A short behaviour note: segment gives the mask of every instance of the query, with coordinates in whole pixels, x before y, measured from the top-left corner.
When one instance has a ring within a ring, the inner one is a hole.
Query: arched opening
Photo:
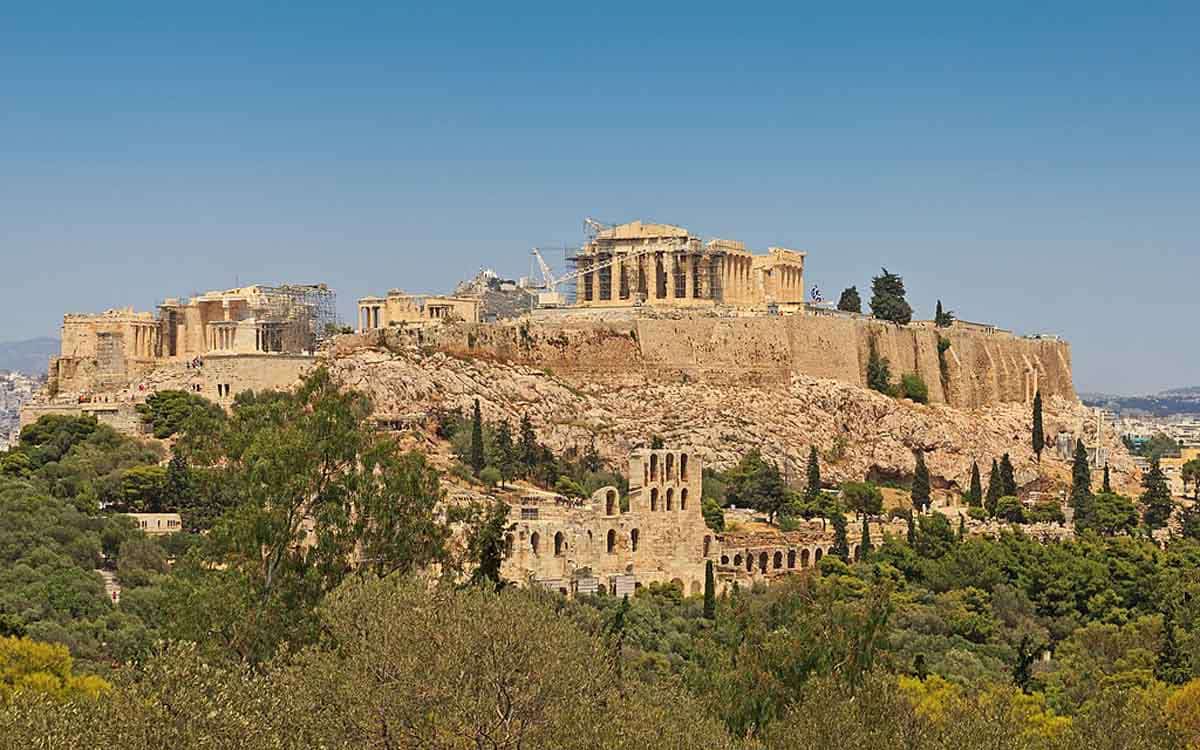
[[[783,564],[783,555],[781,551],[775,551],[773,558],[773,567],[777,570],[782,568]]]
[[[588,549],[590,550],[594,548],[592,546],[593,542],[593,533],[590,529],[587,531],[588,539]]]
[[[616,541],[616,534],[615,530],[609,530],[607,536],[607,552],[610,554],[614,553],[615,549]]]
[[[505,557],[511,557],[513,553],[514,541],[514,536],[510,533],[505,535]]]
[[[554,539],[554,556],[563,556],[566,547],[565,542],[564,534],[560,531],[555,534]]]
[[[540,536],[537,532],[533,532],[530,537],[530,543],[532,551],[534,555],[538,555],[539,553]]]
[[[673,511],[674,488],[667,488],[666,493],[666,511]]]
[[[651,454],[650,459],[650,481],[657,481],[658,477],[658,458],[657,454]]]
[[[720,565],[729,565],[729,557],[726,555],[722,555],[720,559]],[[740,564],[740,560],[738,560],[736,564]]]
[[[764,551],[760,553],[759,560],[759,564],[760,572],[765,573],[767,572],[768,564],[768,553]]]
[[[733,559],[733,563],[735,567],[740,567],[743,559],[741,553],[735,555]]]
[[[753,553],[748,552],[746,559],[746,568],[747,572],[752,572],[754,567],[754,557]]]
[[[692,596],[696,596],[702,594],[702,587],[701,583],[697,580],[692,580],[690,592]]]
[[[666,481],[671,481],[675,479],[674,468],[674,455],[671,453],[667,453],[665,459],[666,476],[665,477]]]
[[[858,562],[861,558],[860,546],[856,544],[853,548],[852,552],[853,560]]]
[[[636,552],[638,548],[639,534],[639,529],[633,529],[630,533],[630,537],[631,551]]]
[[[822,559],[823,553],[822,549],[818,547],[815,551],[814,558],[814,564],[819,562]]]
[[[650,511],[657,511],[658,503],[658,494],[659,496],[658,488],[651,488],[650,493]]]
[[[788,569],[794,569],[796,566],[796,551],[793,549],[789,549],[787,556],[787,565]]]
[[[685,453],[680,453],[679,468],[680,480],[686,482],[688,478],[688,455]]]
[[[711,542],[711,536],[706,535],[703,540],[703,557],[707,558],[710,554]]]
[[[616,514],[615,492],[610,491],[606,493],[605,510],[605,515],[611,516]]]
[[[685,511],[687,509],[688,489],[683,487],[680,491],[679,499],[680,499],[679,507],[681,511]]]
[[[608,502],[611,503],[614,509],[609,515],[612,515],[621,513],[621,509],[618,492],[614,489],[610,489],[608,492]]]
[[[808,549],[802,549],[800,558],[801,562],[801,569],[809,567],[810,563],[810,553]]]

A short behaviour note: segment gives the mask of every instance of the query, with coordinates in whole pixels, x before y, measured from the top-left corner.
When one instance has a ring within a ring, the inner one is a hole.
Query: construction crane
[[[628,262],[644,256],[660,252],[687,251],[687,242],[678,242],[648,245],[643,246],[620,256],[610,256],[606,260],[590,263],[585,267],[560,276],[555,276],[538,248],[533,248],[531,253],[538,266],[543,277],[544,292],[538,292],[538,307],[559,307],[565,305],[565,298],[558,291],[558,286],[564,283],[573,281],[582,276],[611,267],[618,262]],[[587,221],[600,225],[589,218]]]

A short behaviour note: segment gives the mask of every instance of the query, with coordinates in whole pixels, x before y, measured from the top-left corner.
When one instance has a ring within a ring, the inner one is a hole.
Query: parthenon
[[[576,304],[583,306],[619,306],[637,304],[700,306],[717,304],[747,307],[769,305],[801,305],[804,301],[804,252],[776,247],[769,248],[767,254],[755,255],[740,241],[718,239],[703,240],[682,227],[636,221],[599,230],[573,259],[576,270]]]

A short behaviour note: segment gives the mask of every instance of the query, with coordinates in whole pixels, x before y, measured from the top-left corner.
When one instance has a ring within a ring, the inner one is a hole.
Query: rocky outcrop
[[[1046,450],[1040,470],[1029,443],[1030,409],[1025,403],[1004,402],[969,410],[897,400],[848,383],[793,373],[783,382],[773,378],[763,382],[735,378],[637,378],[629,367],[621,376],[579,367],[535,367],[478,349],[472,357],[450,353],[395,337],[346,340],[326,355],[330,367],[346,386],[364,391],[374,399],[381,418],[409,422],[415,416],[446,408],[468,409],[477,397],[487,420],[517,420],[528,413],[542,440],[557,450],[594,441],[602,455],[618,466],[632,448],[647,445],[652,435],[661,436],[667,444],[695,446],[708,466],[725,467],[756,446],[794,478],[801,477],[812,444],[822,453],[825,478],[836,481],[875,476],[907,477],[915,465],[914,450],[923,450],[935,484],[945,489],[966,487],[972,461],[978,460],[986,482],[991,460],[1010,452],[1022,485],[1043,476],[1069,476],[1068,467]],[[1094,429],[1090,415],[1071,394],[1045,398],[1045,427],[1050,444],[1060,431],[1087,438]],[[1104,436],[1117,486],[1136,486],[1136,469],[1114,435]],[[631,351],[629,334],[607,329],[608,346],[596,345],[596,352]],[[577,351],[580,346],[567,341],[563,346]]]

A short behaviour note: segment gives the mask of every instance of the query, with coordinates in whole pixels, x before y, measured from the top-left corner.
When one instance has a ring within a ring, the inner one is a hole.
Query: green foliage
[[[170,438],[200,420],[219,420],[224,418],[224,412],[220,406],[197,394],[178,390],[164,390],[155,392],[147,397],[144,403],[138,404],[136,408],[143,422],[152,429],[154,437],[161,439]]]
[[[1193,490],[1195,500],[1200,500],[1200,458],[1193,458],[1186,462],[1181,469],[1181,478],[1184,483],[1185,488],[1190,485]]]
[[[994,516],[999,498],[1004,495],[1004,486],[997,461],[993,458],[987,491],[984,504],[985,509],[990,516]]]
[[[1043,404],[1040,390],[1035,393],[1032,410],[1032,428],[1031,432],[1032,446],[1033,450],[1039,461],[1043,450],[1045,446],[1045,439],[1043,419]]]
[[[1144,473],[1142,480],[1143,493],[1140,498],[1143,509],[1143,517],[1146,525],[1152,529],[1157,529],[1165,526],[1174,508],[1174,502],[1164,474],[1157,458],[1152,458],[1150,470]]]
[[[110,689],[110,685],[100,678],[90,675],[74,675],[73,670],[73,661],[66,647],[59,645],[36,642],[26,638],[0,637],[0,705],[28,695],[43,696],[60,701],[74,699],[91,700]]]
[[[928,389],[927,385],[921,376],[915,373],[906,373],[901,376],[900,390],[903,397],[918,403],[927,404],[929,400]]]
[[[907,325],[912,320],[912,309],[905,297],[905,290],[902,278],[889,272],[884,267],[880,276],[872,278],[872,298],[870,302],[872,313],[876,318]]]
[[[856,286],[851,286],[842,291],[837,304],[837,310],[862,314],[862,303],[861,298]]]
[[[1087,451],[1083,444],[1082,440],[1077,440],[1072,465],[1072,484],[1070,498],[1071,507],[1075,508],[1078,514],[1081,507],[1086,507],[1089,503],[1091,495],[1091,471]]]
[[[777,465],[764,459],[758,449],[753,449],[744,455],[736,465],[726,472],[725,477],[727,483],[726,498],[729,504],[752,508],[766,514],[769,521],[773,522],[776,517],[785,507],[789,500],[789,495]]]
[[[810,502],[815,501],[819,496],[822,490],[820,466],[818,453],[815,445],[811,446],[806,468],[806,482],[805,499]]]
[[[1028,512],[1028,521],[1032,523],[1057,523],[1061,524],[1065,523],[1065,515],[1062,508],[1058,502],[1053,500],[1040,500]]]
[[[1103,493],[1093,496],[1088,496],[1083,506],[1077,508],[1074,522],[1077,533],[1090,530],[1102,535],[1109,536],[1124,533],[1132,533],[1138,523],[1138,514],[1132,502],[1128,498],[1116,494]]]
[[[950,327],[954,322],[956,318],[955,314],[951,311],[944,311],[941,300],[939,299],[936,304],[936,309],[934,319],[935,327],[942,328]]]
[[[834,512],[830,517],[831,524],[834,530],[834,541],[829,554],[844,562],[849,562],[850,558],[850,552],[847,534],[847,518],[840,512]]]
[[[1013,523],[1026,523],[1026,516],[1024,508],[1021,502],[1016,496],[1006,495],[998,499],[994,515],[998,518]]]
[[[1002,496],[1017,496],[1019,488],[1015,479],[1015,471],[1012,463],[1009,454],[1005,453],[1002,457],[999,465]]]
[[[872,516],[881,514],[883,505],[883,495],[878,486],[870,482],[847,482],[842,485],[842,500],[846,509],[859,515]]]
[[[715,582],[713,560],[707,560],[705,566],[704,608],[703,613],[705,619],[714,620],[716,616],[716,603]]]
[[[931,501],[931,491],[930,476],[924,460],[924,455],[922,451],[917,451],[914,473],[911,491],[911,499],[914,509],[920,512],[928,511]]]
[[[471,438],[469,458],[470,464],[475,475],[479,476],[485,465],[482,419],[479,400],[475,399],[472,421]]]
[[[881,356],[878,352],[874,336],[868,342],[869,349],[866,376],[867,384],[869,388],[878,392],[891,395],[894,389],[891,381],[890,364],[887,358]]]
[[[724,511],[717,501],[709,497],[705,497],[702,502],[701,510],[705,523],[709,529],[717,532],[721,532],[725,530],[725,526]]]
[[[974,507],[982,507],[983,494],[980,473],[977,461],[973,461],[972,465],[969,490],[967,497],[969,506]]]

